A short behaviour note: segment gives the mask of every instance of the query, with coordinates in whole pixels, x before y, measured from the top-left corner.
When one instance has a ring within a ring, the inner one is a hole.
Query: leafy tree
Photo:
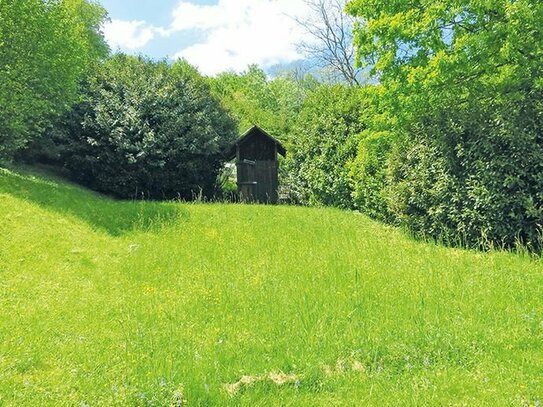
[[[221,165],[222,151],[236,138],[235,123],[211,95],[206,80],[199,75],[195,69],[183,61],[177,62],[172,66],[165,62],[153,62],[147,59],[120,55],[116,55],[95,69],[83,85],[84,100],[76,106],[67,121],[68,132],[60,142],[65,148],[61,158],[76,180],[96,190],[123,198],[143,197],[156,199],[193,198],[195,194],[212,195]]]
[[[388,103],[388,107],[400,121],[412,122],[417,120],[417,113],[428,113],[429,109],[438,112],[444,108],[474,102],[522,97],[529,89],[541,88],[541,60],[543,56],[543,33],[540,28],[543,17],[543,3],[536,0],[445,0],[435,1],[425,0],[414,3],[407,1],[392,2],[368,0],[351,0],[347,10],[362,20],[355,33],[359,62],[372,68],[372,73],[385,87],[386,91],[383,95]]]
[[[382,213],[393,213],[396,222],[410,227],[418,233],[453,242],[457,241],[487,247],[495,244],[510,246],[520,243],[536,248],[541,245],[539,228],[543,221],[542,179],[537,175],[543,155],[542,133],[543,49],[543,2],[532,0],[487,0],[395,1],[351,0],[347,10],[361,20],[355,33],[359,61],[369,66],[380,83],[378,116],[389,118],[385,126],[377,120],[370,121],[369,130],[374,139],[383,135],[395,143],[380,159],[384,181],[372,192],[385,198]],[[362,186],[359,190],[373,191]]]
[[[223,106],[239,121],[239,133],[243,132],[253,125],[257,124],[275,136],[285,141],[296,116],[300,110],[307,95],[316,85],[315,81],[310,77],[301,82],[285,76],[278,77],[273,79],[268,78],[265,72],[255,65],[251,65],[247,71],[241,74],[230,72],[224,73],[214,78],[209,79],[214,95],[220,99]]]
[[[81,76],[92,62],[106,55],[108,50],[99,28],[106,15],[105,10],[97,3],[81,0],[44,1],[40,0],[0,0],[0,90],[0,158],[8,159],[51,126],[52,121],[66,110],[77,98],[77,87]]]

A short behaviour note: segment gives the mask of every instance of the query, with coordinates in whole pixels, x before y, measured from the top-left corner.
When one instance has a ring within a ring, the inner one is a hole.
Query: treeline
[[[259,67],[252,66],[244,73],[226,73],[214,78],[205,77],[185,61],[154,61],[148,58],[111,53],[100,30],[108,13],[93,0],[20,0],[0,3],[0,161],[5,163],[10,161],[46,164],[77,182],[98,191],[123,199],[193,199],[197,197],[220,199],[224,196],[221,174],[224,167],[224,152],[251,124],[258,124],[284,140],[288,137],[290,128],[308,93],[319,84],[313,79],[296,80],[288,74],[271,80]]]
[[[289,146],[289,155],[284,165],[283,183],[290,191],[293,201],[311,205],[328,205],[358,210],[376,219],[406,228],[422,238],[432,238],[447,244],[482,248],[523,246],[533,250],[541,250],[543,216],[543,3],[535,0],[493,0],[489,2],[446,0],[419,5],[404,1],[395,2],[352,0],[346,10],[359,21],[354,33],[358,62],[374,78],[363,86],[319,84],[312,78],[255,79],[257,72],[219,77],[219,96],[226,106],[240,117],[254,117],[255,122],[262,122]],[[225,86],[226,78],[239,86]]]
[[[323,205],[358,210],[378,220],[409,229],[417,235],[448,243],[482,248],[522,246],[540,251],[543,209],[543,4],[535,0],[443,0],[424,3],[352,0],[346,9],[358,22],[354,34],[358,62],[373,77],[364,86],[323,83],[311,75],[288,73],[271,78],[254,65],[242,73],[225,73],[213,78],[203,77],[185,61],[170,63],[110,53],[98,29],[106,14],[96,3],[83,0],[44,1],[25,0],[1,3],[0,81],[0,157],[45,162],[64,168],[72,178],[95,189],[123,198],[190,199],[196,195],[220,197],[219,177],[224,161],[221,153],[243,130],[256,123],[284,142],[289,152],[282,166],[282,184],[292,203]]]

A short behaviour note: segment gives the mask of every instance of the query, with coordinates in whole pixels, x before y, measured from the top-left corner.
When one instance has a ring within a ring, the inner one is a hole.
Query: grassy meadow
[[[543,263],[526,255],[500,252],[480,253],[415,241],[399,231],[379,224],[361,215],[332,209],[214,204],[190,204],[113,201],[57,179],[26,171],[0,169],[0,406],[357,406],[366,405],[537,406],[543,399]]]

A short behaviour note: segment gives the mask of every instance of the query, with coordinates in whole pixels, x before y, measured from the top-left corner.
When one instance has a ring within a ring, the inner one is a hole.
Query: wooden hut
[[[229,150],[226,155],[229,160],[236,158],[238,192],[241,200],[245,202],[277,203],[278,199],[278,190],[279,186],[278,175],[279,164],[278,159],[278,155],[286,156],[286,149],[279,141],[257,126],[254,126],[245,133],[238,140]]]

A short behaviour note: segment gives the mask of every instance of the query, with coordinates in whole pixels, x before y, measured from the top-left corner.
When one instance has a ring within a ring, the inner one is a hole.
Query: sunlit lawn
[[[170,405],[221,406],[490,405],[536,405],[543,397],[543,264],[526,256],[501,253],[484,254],[420,243],[357,214],[328,209],[212,204],[173,204],[115,202],[54,179],[0,169],[0,406]]]

